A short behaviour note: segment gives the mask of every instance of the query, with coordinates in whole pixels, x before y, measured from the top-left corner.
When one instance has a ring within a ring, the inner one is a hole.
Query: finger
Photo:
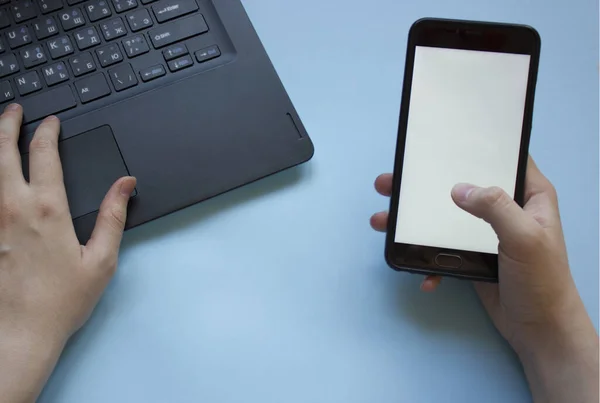
[[[508,194],[498,187],[482,188],[467,184],[459,184],[454,187],[452,191],[452,197],[454,201],[460,208],[473,215],[484,220],[490,224],[498,236],[500,243],[513,244],[518,244],[524,242],[529,241],[533,230],[540,228],[537,222],[520,207]]]
[[[538,194],[545,193],[552,195],[555,195],[555,191],[553,186],[549,180],[544,176],[531,156],[529,156],[526,175],[525,184],[525,193],[524,197],[526,203],[534,196]]]
[[[393,175],[389,173],[383,174],[378,177],[375,182],[375,188],[377,192],[384,196],[391,196],[392,192]]]
[[[524,205],[523,209],[531,215],[545,228],[554,227],[561,227],[561,223],[558,202],[558,198],[556,190],[552,184],[541,172],[531,157],[529,157],[525,184]],[[562,231],[560,231],[560,236],[562,236]]]
[[[0,117],[0,184],[13,184],[16,182],[24,183],[21,161],[18,145],[18,141],[22,119],[22,109],[20,105],[16,104],[10,104],[5,108],[4,112]]]
[[[388,216],[388,212],[380,212],[373,215],[370,220],[370,223],[373,229],[377,231],[384,232],[385,232],[387,228]]]
[[[441,276],[427,276],[422,283],[420,287],[421,291],[429,293],[435,291],[441,282],[442,278]]]
[[[136,179],[132,177],[124,177],[115,182],[105,197],[100,207],[95,227],[89,240],[85,248],[85,254],[90,255],[93,262],[101,265],[104,263],[111,265],[116,264],[119,249],[126,220],[128,202],[136,184]]]
[[[525,183],[524,206],[524,210],[528,212],[544,227],[557,226],[561,227],[560,216],[558,210],[558,198],[556,190],[552,184],[543,174],[539,169],[532,158],[529,156]]]
[[[58,151],[58,143],[60,128],[60,124],[59,119],[53,116],[49,116],[39,125],[29,146],[30,174],[29,181],[32,186],[53,187],[64,190],[62,167]]]

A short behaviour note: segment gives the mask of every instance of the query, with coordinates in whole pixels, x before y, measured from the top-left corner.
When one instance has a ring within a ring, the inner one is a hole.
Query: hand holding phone
[[[530,158],[527,167],[524,196],[524,208],[520,207],[508,194],[496,187],[482,188],[461,184],[454,187],[452,196],[458,208],[490,224],[499,237],[499,284],[475,283],[478,295],[497,328],[518,354],[524,367],[535,401],[598,401],[598,336],[582,302],[570,272],[560,218],[557,196],[553,187]],[[392,195],[392,174],[384,174],[376,179],[375,186],[380,195]],[[388,223],[388,212],[380,212],[371,217],[371,224],[377,231],[385,231]],[[433,291],[440,282],[440,276],[428,276],[421,287],[425,291]]]
[[[527,160],[540,48],[540,38],[536,31],[529,27],[515,25],[424,19],[414,24],[409,35],[404,83],[385,258],[393,269],[426,274],[434,274],[486,281],[498,281],[498,239],[490,225],[458,209],[450,197],[451,188],[460,181],[486,187],[498,186],[520,205],[523,201],[523,186]]]

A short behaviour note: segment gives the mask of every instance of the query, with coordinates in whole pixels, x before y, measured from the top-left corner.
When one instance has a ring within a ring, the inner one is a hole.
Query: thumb
[[[531,231],[539,226],[534,221],[505,191],[498,187],[483,188],[468,184],[458,184],[452,190],[452,197],[454,201],[460,208],[490,224],[496,233],[501,244],[521,244],[530,239]]]
[[[136,186],[136,179],[132,177],[123,177],[114,183],[106,195],[100,207],[95,227],[89,240],[85,248],[86,254],[91,254],[91,257],[94,262],[107,262],[112,265],[116,265],[117,257],[125,225],[127,213],[127,207],[130,197]]]

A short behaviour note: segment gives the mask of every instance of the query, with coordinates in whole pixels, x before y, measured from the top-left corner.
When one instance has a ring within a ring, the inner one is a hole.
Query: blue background
[[[88,325],[71,341],[40,401],[45,402],[144,402],[462,402],[527,402],[531,400],[519,362],[488,320],[469,283],[446,280],[435,295],[422,295],[418,290],[420,277],[392,272],[383,261],[384,236],[369,230],[370,214],[387,208],[387,200],[375,194],[371,185],[378,174],[392,170],[407,32],[414,19],[431,16],[529,23],[539,30],[543,43],[531,152],[558,189],[573,273],[590,315],[598,328],[598,107],[598,1],[486,0],[355,1],[341,0],[244,0],[244,4],[317,148],[312,162],[146,225],[126,233],[119,270]]]

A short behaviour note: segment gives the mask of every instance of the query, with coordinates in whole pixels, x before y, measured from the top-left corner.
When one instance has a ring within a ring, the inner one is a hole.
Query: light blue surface
[[[519,363],[491,325],[468,283],[448,280],[434,296],[418,293],[419,277],[392,272],[383,262],[383,236],[369,230],[369,214],[387,208],[387,201],[371,190],[375,175],[392,169],[407,31],[413,21],[425,15],[515,22],[535,25],[544,40],[536,104],[532,151],[540,166],[558,188],[573,272],[590,314],[598,328],[598,1],[492,0],[351,1],[345,0],[244,0],[245,6],[316,145],[316,157],[308,164],[130,231],[125,237],[119,271],[89,323],[70,344],[40,401],[45,403],[282,402],[298,403],[317,402],[527,402],[531,400]]]

